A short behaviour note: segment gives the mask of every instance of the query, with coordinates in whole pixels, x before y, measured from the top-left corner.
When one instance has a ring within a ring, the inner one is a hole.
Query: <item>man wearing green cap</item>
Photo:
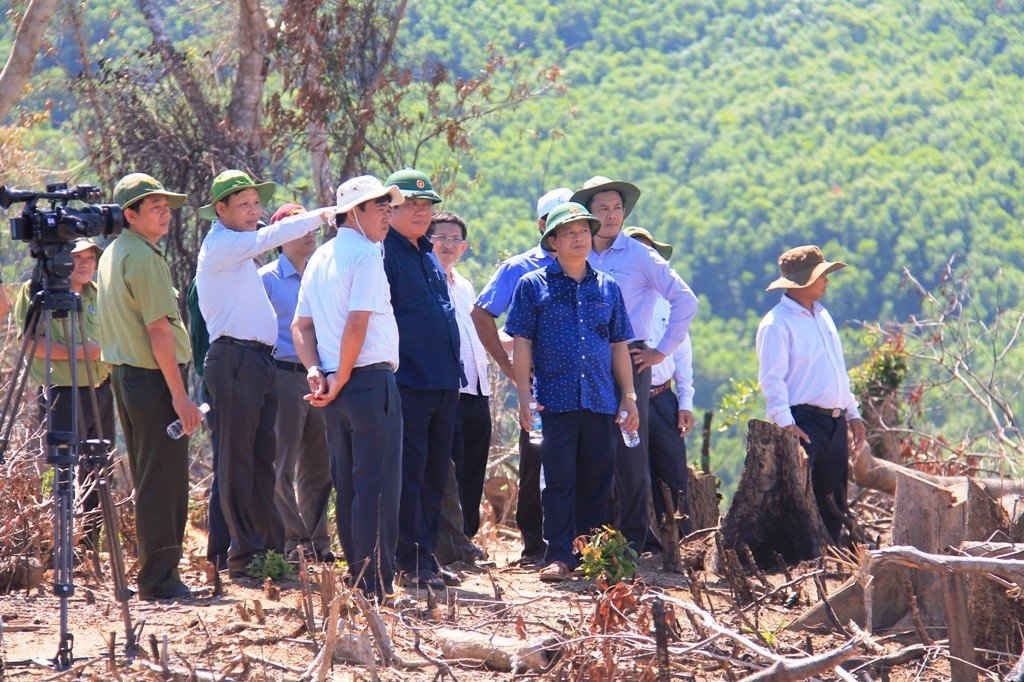
[[[638,419],[627,341],[633,335],[619,287],[612,278],[588,265],[587,258],[600,222],[581,205],[568,201],[551,210],[541,243],[554,252],[557,261],[522,277],[515,289],[505,328],[514,339],[513,368],[519,399],[519,421],[523,429],[531,429],[530,403],[534,396],[543,424],[543,440],[540,446],[545,483],[542,492],[544,538],[548,544],[540,579],[544,581],[564,581],[578,561],[573,552],[573,539],[611,522],[611,491],[615,464],[613,439],[618,437],[617,420],[625,431],[636,431]],[[536,393],[531,393],[530,368],[534,371]],[[622,399],[615,398],[617,385]]]
[[[39,384],[38,401],[42,422],[50,414],[50,429],[71,432],[73,421],[77,416],[77,435],[79,440],[102,438],[114,441],[114,414],[113,397],[110,386],[110,366],[100,360],[100,346],[96,341],[99,331],[99,315],[96,303],[97,291],[93,278],[102,249],[92,239],[80,238],[73,243],[71,254],[74,267],[69,279],[69,290],[79,295],[86,338],[82,339],[77,328],[71,328],[71,317],[51,319],[48,333],[41,310],[32,330],[24,330],[32,304],[33,295],[41,289],[41,283],[36,279],[25,281],[18,291],[14,306],[15,318],[23,332],[27,331],[38,338],[29,371],[30,377]],[[84,543],[91,549],[97,549],[101,525],[98,511],[99,495],[93,488],[81,501],[82,510],[86,514]],[[78,467],[78,480],[83,489],[89,490],[86,478],[93,467],[83,465]],[[91,390],[96,394],[98,412],[93,409]],[[46,373],[47,355],[50,359],[51,374]],[[86,361],[90,363],[93,384],[89,384],[90,373]],[[75,358],[74,374],[71,365],[72,353]],[[47,333],[51,342],[47,350]]]
[[[276,440],[275,436],[276,402],[273,349],[278,333],[277,318],[253,258],[333,221],[334,207],[291,215],[268,226],[260,224],[264,209],[277,187],[271,182],[256,183],[245,171],[229,170],[219,174],[211,185],[212,202],[202,207],[199,216],[214,221],[200,248],[196,276],[200,308],[208,329],[210,345],[205,362],[205,379],[216,410],[216,475],[221,507],[230,537],[228,567],[231,577],[243,577],[249,574],[249,563],[269,549],[284,549],[272,546],[273,540],[284,536],[274,506]]]
[[[441,501],[446,481],[454,437],[460,386],[463,380],[458,327],[444,272],[432,254],[432,245],[426,235],[431,222],[433,206],[441,201],[426,175],[414,169],[402,169],[389,176],[383,184],[397,186],[405,200],[392,211],[390,228],[384,241],[385,267],[391,290],[391,299],[399,332],[399,367],[396,377],[402,399],[403,421],[403,478],[399,522],[399,538],[395,564],[416,584],[442,588],[457,581],[457,577],[441,569],[434,556],[439,524]]]
[[[136,517],[140,565],[138,581],[140,599],[186,598],[192,593],[180,578],[178,567],[187,516],[188,488],[188,438],[173,440],[166,434],[166,425],[179,418],[187,435],[199,426],[202,416],[186,391],[186,366],[190,357],[188,334],[183,323],[168,264],[157,243],[169,230],[172,210],[180,207],[186,195],[166,191],[160,182],[144,173],[131,173],[120,180],[114,190],[114,201],[121,205],[128,227],[106,249],[99,260],[97,306],[103,313],[100,317],[101,358],[112,366],[112,388],[125,440],[135,491]]]
[[[626,235],[622,230],[623,224],[638,200],[641,192],[634,184],[594,175],[573,196],[573,200],[582,204],[601,221],[601,227],[594,239],[594,249],[589,258],[592,266],[611,275],[620,286],[635,336],[629,344],[633,364],[634,382],[639,396],[640,440],[638,447],[629,447],[621,441],[617,442],[616,483],[617,524],[636,551],[660,549],[657,538],[651,529],[652,511],[651,482],[648,452],[648,414],[652,367],[673,353],[686,336],[690,323],[697,311],[697,298],[689,287],[660,255]],[[660,295],[670,304],[669,324],[657,348],[648,347],[653,308]]]

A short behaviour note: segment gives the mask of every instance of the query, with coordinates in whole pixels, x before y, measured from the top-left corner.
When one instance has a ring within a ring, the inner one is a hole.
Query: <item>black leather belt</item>
[[[792,407],[806,410],[818,414],[830,417],[834,419],[845,416],[846,409],[840,408],[826,408],[809,404],[800,404]]]
[[[377,371],[384,370],[393,371],[392,365],[388,362],[378,362],[362,366],[354,367],[352,371],[353,373],[361,371]]]
[[[274,359],[274,364],[280,369],[287,371],[306,373],[306,368],[302,363],[276,359]]]
[[[257,340],[239,339],[230,336],[222,335],[217,338],[214,343],[219,342],[240,347],[257,350],[271,355],[273,351],[273,347]]]

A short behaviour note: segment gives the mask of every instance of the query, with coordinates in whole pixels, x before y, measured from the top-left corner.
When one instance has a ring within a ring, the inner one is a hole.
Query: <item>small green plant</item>
[[[590,536],[580,536],[576,541],[577,549],[582,556],[581,567],[586,579],[601,580],[611,585],[633,577],[636,572],[638,555],[629,545],[624,535],[618,530],[607,524]]]
[[[756,415],[763,407],[760,401],[760,388],[756,379],[744,379],[739,381],[734,378],[729,378],[729,391],[723,395],[720,401],[718,411],[720,419],[718,431],[725,431],[735,424],[743,424]]]
[[[250,561],[246,568],[249,577],[261,579],[269,578],[275,580],[294,577],[294,569],[283,554],[269,549],[263,556],[257,556]]]

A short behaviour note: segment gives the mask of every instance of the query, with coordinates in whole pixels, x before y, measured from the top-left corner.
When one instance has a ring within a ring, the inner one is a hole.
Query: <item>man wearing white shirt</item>
[[[271,547],[273,534],[280,536],[279,521],[273,505],[276,413],[275,370],[272,353],[277,336],[276,316],[253,258],[320,227],[333,212],[333,208],[290,216],[269,226],[260,227],[263,208],[274,193],[274,182],[255,183],[249,175],[236,169],[219,173],[212,183],[212,202],[200,209],[200,217],[214,221],[200,248],[196,276],[200,309],[207,326],[211,345],[205,360],[205,379],[217,412],[215,464],[222,509],[230,537],[228,567],[231,577],[245,577],[250,562]]]
[[[352,581],[369,596],[381,599],[392,592],[402,477],[403,421],[401,399],[395,376],[399,363],[399,336],[380,244],[388,232],[391,207],[403,203],[403,196],[395,185],[385,186],[374,176],[361,176],[344,181],[337,190],[337,208],[340,220],[337,236],[322,246],[311,257],[302,278],[292,331],[297,356],[307,369],[311,405],[325,407],[328,445],[336,494],[336,524]]]
[[[479,510],[489,451],[492,427],[489,402],[488,357],[477,334],[471,315],[476,295],[471,282],[454,269],[455,265],[467,249],[467,229],[463,218],[451,212],[440,212],[433,215],[427,235],[434,246],[434,252],[446,275],[460,333],[460,355],[467,383],[461,388],[452,454],[459,486],[459,495],[463,517],[463,531],[467,538],[472,538],[478,530],[480,521]]]
[[[848,453],[850,447],[857,448],[865,437],[865,426],[850,388],[841,342],[832,318],[819,301],[825,293],[829,274],[845,267],[844,263],[827,261],[818,246],[808,245],[788,250],[780,256],[778,263],[781,274],[766,290],[785,290],[780,302],[763,318],[757,331],[756,346],[759,363],[759,382],[766,401],[768,419],[794,434],[801,440],[810,462],[813,486],[820,513],[834,541],[838,543],[847,506]]]
[[[656,518],[660,519],[666,510],[659,483],[664,482],[670,490],[675,507],[674,512],[680,515],[679,527],[682,533],[688,533],[692,528],[687,512],[687,490],[688,476],[685,437],[693,429],[693,383],[692,344],[688,332],[682,343],[661,362],[651,367],[651,381],[649,415],[649,456],[652,483],[653,505]],[[652,348],[658,347],[669,325],[671,306],[667,300],[659,296],[655,303],[647,345]],[[657,241],[649,231],[640,227],[626,227],[622,232],[654,250],[667,261],[673,253],[673,247],[669,244]]]

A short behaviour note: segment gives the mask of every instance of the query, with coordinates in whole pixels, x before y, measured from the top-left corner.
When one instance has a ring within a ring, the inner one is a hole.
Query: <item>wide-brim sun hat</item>
[[[369,174],[348,179],[339,185],[336,192],[337,210],[338,214],[347,213],[357,206],[367,201],[389,195],[391,200],[391,206],[397,206],[404,202],[405,198],[399,188],[393,184],[384,184],[376,177]]]
[[[172,210],[180,208],[188,195],[167,191],[160,182],[148,174],[142,173],[131,173],[121,178],[114,188],[113,201],[121,206],[122,210],[133,206],[149,196],[165,196]]]
[[[566,202],[555,207],[549,212],[545,230],[541,238],[541,245],[549,251],[555,250],[548,245],[550,239],[560,226],[579,220],[587,220],[589,224],[591,235],[596,234],[600,228],[601,222],[594,216],[581,204],[574,202]]]
[[[616,181],[604,176],[593,176],[584,183],[582,187],[572,195],[571,200],[590,209],[590,203],[596,194],[603,192],[612,191],[618,192],[622,199],[624,218],[629,216],[635,205],[641,193],[638,187],[630,183],[622,181]]]
[[[623,231],[628,237],[646,240],[653,249],[666,260],[670,258],[674,249],[672,245],[667,243],[656,240],[650,232],[650,231],[642,227],[634,226],[624,227]]]
[[[769,284],[765,291],[781,289],[800,289],[811,285],[822,276],[846,267],[846,263],[826,260],[820,248],[814,245],[804,245],[787,250],[778,258],[778,266],[782,275]]]
[[[231,194],[248,189],[255,189],[262,204],[269,204],[278,186],[273,182],[269,181],[258,183],[253,180],[250,175],[240,170],[232,169],[224,171],[216,176],[211,185],[211,191],[212,201],[199,209],[199,217],[210,221],[218,219],[215,207],[218,202],[222,201]]]

